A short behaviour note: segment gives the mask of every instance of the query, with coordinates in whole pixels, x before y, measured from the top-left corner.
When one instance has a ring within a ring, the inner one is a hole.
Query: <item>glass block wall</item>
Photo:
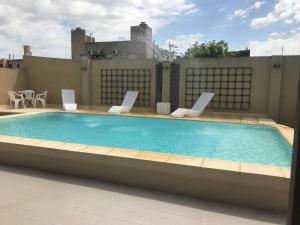
[[[138,97],[134,105],[141,106],[150,106],[151,102],[150,103],[151,73],[151,69],[101,69],[101,104],[121,104],[126,92],[130,90],[135,91],[139,91]]]
[[[227,68],[187,68],[186,71],[185,102],[186,107],[191,108],[195,102],[199,97],[202,92],[214,92],[215,95],[212,101],[208,107],[212,109],[224,109],[247,110],[250,108],[251,81],[252,73],[252,69],[249,67],[229,67]]]

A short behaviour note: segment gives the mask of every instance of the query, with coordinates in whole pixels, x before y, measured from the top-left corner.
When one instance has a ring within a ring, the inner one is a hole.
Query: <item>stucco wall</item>
[[[64,88],[74,89],[76,92],[76,100],[79,105],[91,105],[95,106],[102,105],[101,98],[101,70],[149,70],[151,74],[151,82],[150,94],[151,108],[155,108],[156,66],[159,61],[152,59],[126,60],[92,60],[84,62],[61,59],[34,57],[33,56],[24,58],[24,67],[19,70],[5,69],[0,69],[0,105],[8,103],[7,90],[11,89],[13,90],[30,89],[40,92],[48,90],[48,104],[61,104],[61,95],[60,90]],[[295,117],[297,90],[299,76],[300,62],[300,56],[276,56],[272,57],[245,57],[194,59],[181,59],[176,62],[180,64],[179,103],[179,107],[185,107],[185,94],[186,68],[213,68],[236,67],[247,67],[252,68],[251,93],[250,98],[250,106],[249,110],[243,110],[244,113],[259,114],[269,116],[279,122],[286,125],[293,126]],[[169,94],[169,87],[164,87],[163,91]],[[224,111],[239,112],[239,110],[221,110]]]
[[[235,57],[230,57],[226,58],[213,58],[191,59],[186,59],[178,60],[178,63],[180,63],[180,87],[179,106],[184,108],[185,104],[185,95],[186,69],[189,68],[215,68],[238,67],[248,67],[252,68],[252,72],[250,109],[245,112],[260,114],[267,114],[268,112],[269,82],[270,84],[270,57],[243,57],[239,58]],[[230,111],[239,111],[237,110],[227,110]]]
[[[293,126],[295,121],[295,117],[297,100],[297,92],[299,76],[300,68],[300,56],[286,56],[284,57],[283,58],[282,69],[281,88],[280,103],[279,122],[291,126]]]
[[[5,105],[9,104],[9,98],[7,92],[9,90],[17,91],[26,89],[26,83],[27,83],[25,75],[22,71],[21,69],[13,69],[1,68],[0,71],[0,105]]]
[[[76,94],[76,102],[81,105],[81,75],[80,66],[78,62],[70,60],[64,59],[47,58],[37,57],[25,57],[24,62],[25,72],[27,75],[28,90],[29,89],[35,90],[37,92],[48,90],[47,103],[52,104],[61,104],[61,89],[74,89]]]
[[[155,73],[156,65],[159,61],[152,59],[145,59],[141,60],[92,60],[90,64],[91,65],[90,69],[91,83],[91,93],[92,105],[99,105],[103,104],[101,101],[101,70],[105,69],[122,70],[150,70],[151,75],[150,88],[150,103],[151,107],[155,107]],[[127,89],[130,90],[130,88]]]

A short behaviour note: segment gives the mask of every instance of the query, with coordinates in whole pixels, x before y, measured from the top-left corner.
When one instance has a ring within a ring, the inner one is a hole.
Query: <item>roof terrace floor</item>
[[[0,165],[0,178],[1,182],[0,195],[0,224],[19,225],[52,225],[67,224],[78,225],[76,224],[98,225],[102,224],[109,225],[209,225],[260,225],[285,224],[285,215],[226,204],[211,202],[165,193],[93,180],[50,173],[33,170],[14,167],[10,166]]]

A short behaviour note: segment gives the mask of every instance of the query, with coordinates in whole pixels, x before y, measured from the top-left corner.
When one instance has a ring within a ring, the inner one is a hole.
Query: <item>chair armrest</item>
[[[36,98],[45,98],[46,96],[46,94],[38,94],[37,93]]]
[[[15,93],[15,96],[21,98],[19,99],[23,99],[23,97],[24,99],[23,94],[19,94]]]

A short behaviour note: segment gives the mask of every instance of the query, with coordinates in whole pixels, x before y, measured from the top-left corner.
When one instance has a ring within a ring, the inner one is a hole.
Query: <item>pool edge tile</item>
[[[16,144],[21,144],[20,142],[22,139],[22,137],[10,136],[2,136],[0,140],[1,143],[5,143]]]
[[[111,147],[100,146],[88,145],[87,148],[85,148],[79,151],[79,152],[84,153],[94,154],[99,155],[107,155],[114,149]]]
[[[118,148],[112,148],[112,151],[108,152],[107,155],[111,156],[127,158],[135,158],[139,155],[141,151],[137,150],[126,149]]]
[[[203,164],[202,163],[202,168],[207,169],[211,169],[227,171],[240,173],[241,171],[241,167],[239,162],[232,161],[228,161],[215,159],[209,159],[205,158]]]
[[[42,142],[44,141],[40,139],[28,138],[23,138],[20,140],[20,144],[23,145],[32,146],[39,147],[41,142]]]
[[[289,144],[293,146],[294,136],[294,130],[290,128],[284,127],[283,127],[280,125],[277,124],[275,125],[274,126],[281,135],[286,139]]]
[[[290,168],[284,167],[279,168],[281,169],[281,171],[286,178],[290,179],[291,175],[291,171]]]
[[[57,149],[64,144],[66,143],[64,142],[56,141],[42,140],[43,141],[39,143],[39,147],[46,148]]]
[[[88,147],[88,145],[74,143],[70,143],[66,142],[64,144],[58,147],[57,148],[57,149],[62,150],[66,150],[70,151],[79,152]]]
[[[241,171],[242,173],[246,173],[253,174],[270,176],[279,177],[285,177],[280,167],[264,165],[254,164],[245,163],[241,163]]]
[[[191,166],[198,167],[202,167],[203,163],[205,159],[203,158],[198,157],[194,157],[178,155],[171,155],[171,156],[166,162],[166,163],[180,165]]]
[[[172,154],[163,153],[149,152],[144,151],[140,151],[140,153],[134,158],[138,160],[154,161],[159,162],[166,163],[168,160],[172,155]]]

